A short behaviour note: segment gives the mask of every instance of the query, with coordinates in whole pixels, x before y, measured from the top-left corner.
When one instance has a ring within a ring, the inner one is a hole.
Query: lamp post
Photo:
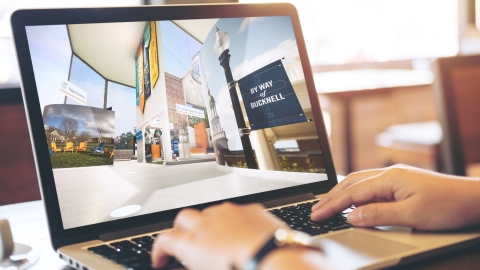
[[[253,169],[258,169],[258,167],[253,151],[249,136],[250,132],[245,123],[238,96],[235,87],[236,83],[233,78],[233,77],[229,63],[230,57],[229,51],[230,41],[230,37],[227,32],[223,32],[218,28],[216,28],[216,40],[214,46],[214,52],[220,61],[220,65],[224,68],[227,84],[231,99],[239,133],[244,151],[246,161],[248,168]]]

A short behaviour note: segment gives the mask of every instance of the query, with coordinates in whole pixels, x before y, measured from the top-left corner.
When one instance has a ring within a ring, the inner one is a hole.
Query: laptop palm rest
[[[339,233],[324,236],[315,240],[323,249],[326,257],[337,269],[358,269],[367,266],[375,268],[388,266],[397,263],[401,257],[396,255],[415,249],[415,247],[363,233],[356,230],[350,230]]]

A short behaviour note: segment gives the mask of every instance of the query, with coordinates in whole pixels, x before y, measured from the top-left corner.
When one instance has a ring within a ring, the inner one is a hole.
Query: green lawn
[[[105,155],[102,153],[98,153],[96,154],[90,153],[91,146],[97,146],[97,144],[93,145],[87,145],[87,153],[81,152],[75,153],[67,152],[65,153],[56,153],[51,156],[52,168],[62,168],[83,167],[92,166],[109,165],[113,165],[113,158],[110,158],[109,155]],[[113,149],[113,145],[105,145],[104,149],[107,148],[109,152]],[[57,147],[61,147],[62,151],[63,152],[64,146],[63,144],[57,144]],[[74,149],[80,144],[74,144]]]

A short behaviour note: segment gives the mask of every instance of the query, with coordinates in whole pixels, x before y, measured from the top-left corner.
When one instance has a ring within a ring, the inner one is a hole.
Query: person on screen
[[[448,230],[480,225],[480,209],[478,205],[480,190],[480,179],[447,175],[403,165],[396,165],[388,168],[368,170],[350,174],[327,194],[312,209],[311,219],[319,221],[329,218],[353,204],[357,206],[348,216],[347,221],[355,226],[364,227],[387,225],[405,226],[422,230]],[[190,269],[243,269],[246,264],[259,250],[278,228],[285,226],[281,221],[267,212],[259,205],[238,206],[231,203],[225,203],[202,210],[186,209],[180,212],[174,222],[175,230],[159,235],[152,249],[152,263],[155,268],[164,265],[168,255],[173,256],[186,263]],[[286,246],[272,251],[260,261],[258,269],[331,269],[320,251],[304,247]]]

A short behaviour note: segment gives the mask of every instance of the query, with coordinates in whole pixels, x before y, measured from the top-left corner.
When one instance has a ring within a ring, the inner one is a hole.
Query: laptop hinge
[[[148,225],[131,228],[128,229],[111,232],[99,235],[99,239],[103,241],[109,241],[121,238],[137,235],[142,234],[149,233],[173,227],[173,220],[168,220],[170,221],[166,221]]]
[[[271,208],[280,206],[294,203],[308,200],[312,200],[315,199],[315,195],[312,193],[304,193],[306,194],[301,194],[272,200],[261,202],[262,205],[267,208]]]

